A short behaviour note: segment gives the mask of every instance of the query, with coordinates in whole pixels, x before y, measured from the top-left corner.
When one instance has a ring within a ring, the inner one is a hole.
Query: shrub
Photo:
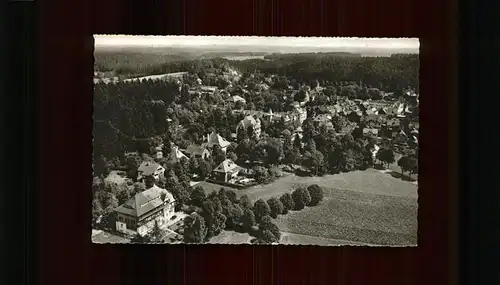
[[[280,198],[280,200],[284,208],[282,213],[285,214],[289,211],[294,209],[294,201],[291,194],[289,193],[284,193]]]
[[[262,199],[260,199],[256,201],[254,205],[254,212],[257,222],[259,222],[261,221],[263,217],[270,215],[270,208],[267,202]]]
[[[306,188],[300,187],[295,190],[292,194],[292,196],[296,210],[300,210],[302,209],[311,202],[311,197]]]
[[[270,214],[272,218],[277,218],[277,216],[283,213],[284,207],[281,201],[274,197],[272,198],[270,198],[267,202],[270,208]]]
[[[251,209],[245,208],[243,211],[242,222],[243,226],[245,229],[250,231],[255,224],[255,217],[254,213]]]
[[[205,224],[205,220],[198,214],[194,213],[186,218],[184,222],[184,231],[183,235],[184,239],[184,242],[189,243],[200,243],[204,241],[207,233],[207,228]]]
[[[316,184],[312,185],[310,185],[307,189],[310,195],[311,199],[310,204],[309,202],[308,206],[314,206],[318,204],[322,201],[324,197],[324,193],[322,188]]]

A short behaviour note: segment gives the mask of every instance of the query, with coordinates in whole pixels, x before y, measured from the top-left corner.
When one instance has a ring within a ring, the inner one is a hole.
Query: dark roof
[[[166,190],[155,185],[154,186],[133,196],[133,197],[126,202],[115,209],[116,212],[125,214],[130,216],[139,217],[163,205],[163,201],[161,199],[161,193],[167,194],[165,198],[168,203],[174,202],[175,200],[172,194]]]
[[[233,173],[238,171],[242,169],[242,167],[241,167],[236,164],[231,160],[230,159],[226,159],[213,170],[216,172],[229,173]]]
[[[145,176],[151,175],[155,174],[154,173],[161,165],[155,162],[147,161],[143,161],[145,162],[142,162],[138,169],[139,172],[141,172],[141,174]]]
[[[230,143],[218,134],[214,132],[213,132],[209,135],[207,145],[209,147],[213,147],[214,145],[218,145],[221,149],[230,145]]]
[[[186,153],[193,155],[202,155],[203,153],[203,152],[207,151],[207,149],[199,145],[193,144],[191,145],[189,145],[186,150]]]

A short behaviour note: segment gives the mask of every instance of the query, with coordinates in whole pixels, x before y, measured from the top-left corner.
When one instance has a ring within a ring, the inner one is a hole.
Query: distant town
[[[94,140],[92,202],[92,240],[96,243],[207,243],[232,244],[392,245],[417,245],[417,209],[419,126],[418,54],[398,54],[380,57],[365,57],[344,53],[310,53],[220,56],[193,58],[123,51],[101,54],[96,50],[94,80]]]

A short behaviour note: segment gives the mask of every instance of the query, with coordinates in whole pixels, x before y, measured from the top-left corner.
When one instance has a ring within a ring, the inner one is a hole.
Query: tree
[[[138,233],[131,239],[131,243],[136,244],[142,244],[151,242],[149,236],[143,236]]]
[[[206,239],[217,235],[224,229],[226,225],[226,221],[227,217],[222,213],[222,208],[219,200],[216,196],[206,200],[202,204],[202,215],[205,220],[208,229]]]
[[[190,200],[191,204],[196,206],[201,207],[203,202],[206,198],[206,194],[204,190],[201,186],[196,186],[193,190],[190,196]]]
[[[305,90],[301,90],[297,92],[296,92],[294,96],[294,101],[301,102],[303,102],[306,98],[307,94]]]
[[[310,204],[309,202],[308,206],[313,206],[317,205],[323,200],[324,196],[324,192],[322,188],[316,184],[312,184],[314,185],[310,185],[307,189],[310,195],[311,199]]]
[[[243,209],[240,205],[236,204],[229,206],[229,208],[227,218],[226,225],[233,229],[236,227],[240,226],[242,222],[244,214],[244,210]]]
[[[146,190],[146,187],[144,183],[140,182],[135,182],[133,188],[134,186],[134,194],[136,194],[142,192]]]
[[[249,139],[245,138],[246,139],[241,140],[237,147],[236,147],[235,151],[240,162],[244,162],[250,159],[250,155],[252,151],[252,147],[251,143]]]
[[[306,188],[300,187],[293,191],[292,196],[292,197],[294,201],[295,210],[300,210],[304,208],[305,206],[309,205],[311,201],[311,197],[309,193]]]
[[[223,162],[226,158],[226,154],[224,152],[218,145],[214,145],[213,151],[212,153],[214,161],[214,165],[218,165]]]
[[[239,205],[244,209],[252,209],[252,204],[248,195],[244,194],[239,199]]]
[[[201,161],[200,159],[199,170],[199,175],[201,179],[205,179],[205,178],[209,177],[210,174],[212,170],[212,167],[210,162],[202,159]]]
[[[279,215],[283,213],[284,209],[284,207],[280,200],[274,197],[271,197],[267,202],[268,206],[269,204],[270,212],[270,216],[273,218],[277,218],[278,216]]]
[[[152,187],[156,184],[156,181],[154,177],[150,175],[151,176],[146,176],[144,179],[144,184],[145,182],[146,189],[148,189]]]
[[[104,212],[101,204],[99,200],[95,198],[92,201],[92,219],[93,223],[94,223],[101,217]]]
[[[259,224],[259,233],[257,239],[257,243],[261,243],[266,244],[279,242],[281,238],[281,233],[278,226],[274,223],[273,222],[269,216],[265,216]]]
[[[118,191],[116,195],[116,196],[118,200],[118,204],[122,204],[129,200],[131,196],[130,197],[130,192],[127,185],[121,185],[119,186],[118,187]]]
[[[302,152],[302,143],[301,138],[298,132],[295,136],[294,140],[293,141],[293,145],[294,149],[299,150],[297,151]]]
[[[414,156],[410,156],[412,157],[409,157],[408,166],[409,164],[409,171],[410,177],[411,179],[411,174],[418,174],[419,168],[418,162],[418,158]]]
[[[243,214],[242,219],[241,221],[243,226],[246,230],[250,230],[255,224],[256,221],[254,212],[250,209],[249,208],[244,208],[243,210]]]
[[[169,191],[170,191],[175,200],[175,210],[179,211],[182,207],[182,206],[187,204],[190,200],[190,196],[191,196],[187,189],[181,185],[178,184],[172,187],[169,187]],[[198,205],[202,205],[200,204],[195,204]]]
[[[269,182],[271,177],[270,178],[269,173],[267,169],[261,166],[258,166],[254,168],[254,177],[257,182],[262,184],[263,183],[267,183]]]
[[[270,215],[270,208],[266,201],[262,199],[259,199],[255,202],[254,207],[254,211],[255,217],[257,222],[260,222],[264,216],[266,216]]]
[[[324,158],[322,153],[317,150],[312,151],[314,152],[306,152],[304,155],[305,159],[304,160],[304,164],[308,167],[314,169],[316,176],[318,173],[318,169],[323,163]]]
[[[265,146],[266,160],[265,162],[269,165],[276,165],[280,163],[283,156],[283,144],[277,139],[270,139],[266,142]]]
[[[398,165],[401,169],[401,174],[403,175],[405,171],[409,171],[410,169],[409,161],[409,157],[407,156],[402,156],[398,161],[397,163]]]
[[[149,234],[151,241],[156,242],[163,242],[166,235],[164,231],[164,230],[161,229],[158,223],[159,222],[155,220],[155,224],[154,224],[153,228]]]
[[[383,148],[379,150],[377,154],[377,159],[381,161],[382,163],[386,163],[387,165],[387,166],[391,163],[395,162],[395,157],[394,153],[392,149],[384,148]]]
[[[351,149],[349,149],[340,154],[340,156],[338,162],[339,170],[347,172],[352,171],[356,169],[356,157],[355,152]]]
[[[197,213],[194,213],[184,219],[184,232],[183,234],[184,242],[189,243],[200,243],[204,242],[207,234],[207,228],[205,224],[205,220]]]
[[[233,202],[233,204],[238,202],[237,196],[235,191],[231,189],[226,189],[225,192],[226,197],[230,200],[232,204]]]
[[[284,193],[280,198],[280,200],[283,206],[283,214],[285,214],[289,212],[287,211],[293,210],[295,207],[293,198],[291,194],[289,193]]]

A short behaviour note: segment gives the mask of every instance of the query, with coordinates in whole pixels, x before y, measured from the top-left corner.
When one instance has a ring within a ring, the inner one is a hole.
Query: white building
[[[247,128],[252,128],[256,138],[259,138],[261,134],[261,123],[260,119],[256,119],[252,116],[246,116],[244,119],[239,122],[236,128],[236,132],[237,134],[242,131],[246,131],[249,129]]]
[[[142,192],[138,193],[126,202],[113,210],[117,213],[116,230],[121,233],[133,235],[138,233],[139,235],[143,236],[152,230],[156,222],[161,227],[165,225],[175,213],[175,200],[172,194],[168,191],[155,185],[154,186]]]

